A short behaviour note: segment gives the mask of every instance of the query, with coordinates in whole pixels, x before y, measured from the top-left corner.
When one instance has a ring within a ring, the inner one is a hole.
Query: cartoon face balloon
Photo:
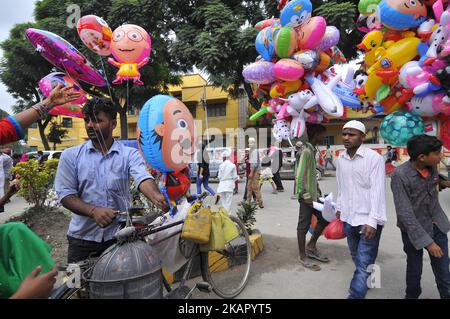
[[[128,24],[121,26],[114,31],[111,46],[111,50],[112,54],[117,61],[113,59],[108,59],[108,62],[118,68],[119,68],[116,79],[111,83],[116,84],[120,84],[125,80],[133,80],[134,84],[141,85],[145,84],[140,79],[140,74],[139,69],[148,63],[151,50],[151,40],[149,34],[140,26]]]
[[[77,26],[77,30],[81,40],[90,50],[100,55],[104,56],[108,56],[112,53],[110,47],[112,35],[112,31],[106,22],[101,18],[94,15],[88,15],[82,17],[78,22]]]
[[[111,47],[112,54],[117,61],[121,63],[138,63],[149,58],[151,49],[151,40],[149,34],[142,27],[135,25],[128,24],[118,27],[113,33]]]
[[[288,26],[294,28],[300,27],[307,23],[311,17],[312,7],[312,3],[308,0],[293,0],[288,3],[280,13],[280,20],[282,26]]]
[[[145,159],[151,167],[162,172],[178,172],[184,169],[192,160],[195,151],[194,120],[191,114],[185,105],[180,101],[170,96],[162,95],[158,95],[149,100],[143,107],[140,113],[138,124],[139,132],[139,145]]]

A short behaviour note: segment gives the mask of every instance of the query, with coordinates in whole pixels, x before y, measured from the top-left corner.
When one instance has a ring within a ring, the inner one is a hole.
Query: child
[[[435,137],[424,135],[420,135],[410,139],[407,144],[407,149],[411,160],[399,166],[392,175],[391,184],[397,216],[397,225],[400,229],[405,252],[407,256],[406,283],[406,299],[417,299],[421,293],[420,281],[422,272],[423,250],[427,250],[430,256],[432,268],[441,298],[450,298],[450,279],[448,245],[447,233],[450,229],[450,223],[438,200],[438,190],[450,187],[449,181],[439,179],[437,167],[442,158],[442,142]]]
[[[218,173],[219,185],[217,191],[217,193],[220,198],[222,206],[230,213],[232,203],[233,193],[235,182],[238,178],[235,165],[230,160],[230,153],[227,149],[222,153],[223,161],[220,165]]]

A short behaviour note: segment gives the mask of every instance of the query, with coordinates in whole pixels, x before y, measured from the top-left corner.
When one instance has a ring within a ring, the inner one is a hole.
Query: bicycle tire
[[[210,284],[213,291],[220,297],[227,299],[235,298],[237,296],[243,291],[248,282],[251,265],[251,244],[248,233],[243,223],[238,217],[230,216],[231,220],[235,223],[239,231],[240,236],[229,243],[224,251],[220,251],[201,252],[201,270],[203,279]],[[227,264],[217,264],[222,258],[217,259],[217,254],[222,255],[226,260]],[[242,270],[240,278],[236,278],[237,272],[235,267],[241,266],[241,270]],[[238,284],[235,286],[232,285],[233,280],[237,280]],[[214,263],[211,266],[210,259],[215,259]],[[224,265],[225,269],[220,271],[220,269]],[[239,256],[233,254],[238,252]],[[232,256],[230,258],[228,257],[224,255]],[[217,268],[219,271],[215,271]]]

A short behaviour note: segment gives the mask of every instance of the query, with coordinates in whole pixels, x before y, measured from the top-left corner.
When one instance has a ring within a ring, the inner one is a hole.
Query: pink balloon
[[[277,62],[273,68],[273,73],[277,79],[285,81],[295,81],[300,79],[304,74],[304,69],[302,65],[295,60],[291,59],[282,59]]]

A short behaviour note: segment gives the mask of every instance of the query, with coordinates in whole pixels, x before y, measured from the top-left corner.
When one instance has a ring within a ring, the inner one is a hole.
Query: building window
[[[208,102],[207,107],[208,117],[221,117],[226,116],[226,104],[225,102],[223,103],[209,104]]]
[[[196,113],[197,105],[187,105],[187,107],[189,111],[192,115],[195,120],[196,117]]]
[[[62,127],[67,128],[72,128],[73,126],[73,122],[72,118],[63,118],[62,123]]]
[[[324,145],[334,145],[335,143],[335,137],[333,136],[328,136],[324,139],[323,144]]]

